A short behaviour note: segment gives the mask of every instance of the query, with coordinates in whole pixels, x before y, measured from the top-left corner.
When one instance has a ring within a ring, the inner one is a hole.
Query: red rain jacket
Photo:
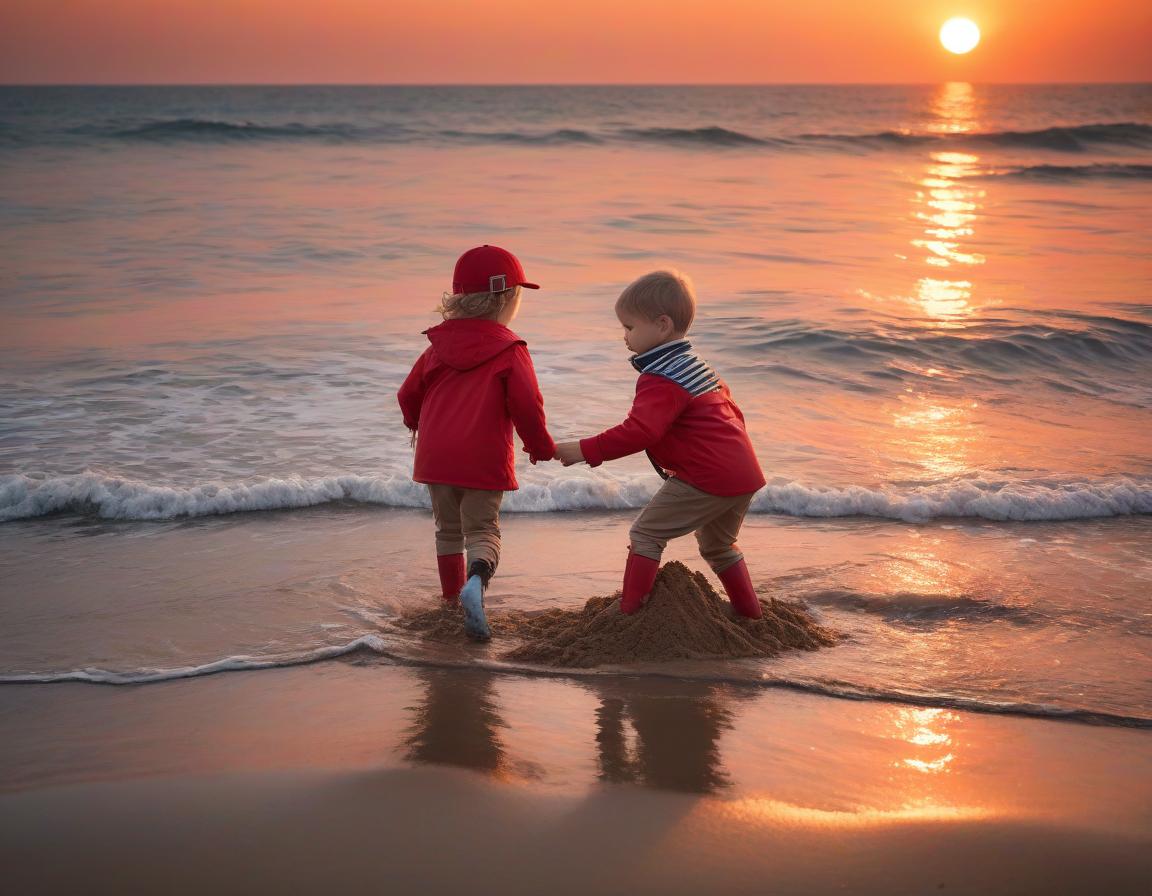
[[[752,493],[761,488],[765,481],[746,430],[743,416],[726,385],[722,384],[719,389],[694,397],[686,389],[664,376],[642,373],[638,380],[634,402],[626,421],[597,435],[580,441],[582,454],[590,466],[646,450],[654,462],[676,477],[707,493],[728,497]]]
[[[485,319],[452,319],[425,331],[431,344],[416,362],[397,394],[406,427],[418,432],[413,479],[419,482],[489,490],[517,490],[511,430],[515,426],[533,462],[553,459],[556,447],[546,428],[543,403],[526,343],[504,325]]]

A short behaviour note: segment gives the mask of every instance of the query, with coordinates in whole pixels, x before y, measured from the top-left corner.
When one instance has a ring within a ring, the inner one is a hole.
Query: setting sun
[[[979,44],[981,35],[978,27],[971,19],[961,18],[951,18],[942,25],[939,35],[941,44],[949,51],[959,55],[968,53]]]

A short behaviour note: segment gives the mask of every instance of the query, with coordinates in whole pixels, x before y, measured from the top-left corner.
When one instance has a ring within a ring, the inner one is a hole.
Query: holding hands
[[[534,465],[541,461],[560,460],[565,467],[580,463],[584,463],[585,459],[580,448],[579,441],[575,440],[556,444],[556,454],[552,457],[543,457],[532,455],[526,445],[523,449],[530,457],[530,463]]]
[[[556,459],[560,460],[565,467],[586,461],[581,450],[579,441],[569,441],[556,444],[557,448]]]

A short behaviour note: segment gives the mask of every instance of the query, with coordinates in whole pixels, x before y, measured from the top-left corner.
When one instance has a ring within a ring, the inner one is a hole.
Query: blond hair
[[[484,292],[453,294],[444,293],[440,303],[436,310],[444,319],[471,318],[494,319],[506,305],[515,300],[520,291],[520,285],[500,292]]]
[[[696,301],[692,283],[686,275],[674,270],[662,270],[649,273],[635,280],[624,289],[616,303],[616,311],[634,314],[653,321],[664,315],[670,318],[676,331],[686,333],[694,320]]]

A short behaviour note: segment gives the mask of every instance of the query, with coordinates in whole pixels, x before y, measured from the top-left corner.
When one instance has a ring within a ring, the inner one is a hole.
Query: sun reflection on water
[[[971,173],[979,159],[975,155],[953,152],[931,153],[931,162],[919,184],[923,189],[916,192],[914,201],[927,207],[927,211],[915,211],[916,219],[926,224],[923,237],[911,240],[914,247],[928,250],[929,254],[924,259],[927,264],[937,267],[949,267],[954,264],[974,265],[983,264],[986,258],[980,253],[964,251],[960,239],[975,234],[974,224],[985,190],[968,186],[960,179]],[[972,284],[965,282],[962,289],[970,290]]]
[[[982,265],[986,260],[984,255],[969,250],[962,241],[975,236],[975,227],[985,194],[984,190],[967,184],[965,178],[977,170],[979,156],[954,150],[930,153],[930,162],[919,182],[912,201],[918,206],[913,215],[923,228],[923,235],[910,240],[913,247],[924,251],[923,262],[934,269]],[[945,326],[971,316],[975,309],[972,300],[973,282],[968,278],[950,278],[933,275],[918,279],[914,299],[931,319]],[[931,111],[934,117],[927,128],[934,133],[959,134],[972,132],[977,126],[975,94],[971,83],[951,82],[944,85],[934,99]]]
[[[896,731],[895,738],[903,741],[913,748],[912,755],[899,759],[898,766],[912,769],[920,773],[930,775],[947,773],[955,758],[955,745],[947,727],[959,718],[954,712],[940,708],[899,708],[896,713]]]
[[[916,182],[911,216],[920,230],[910,241],[912,248],[920,251],[900,258],[917,261],[929,268],[916,281],[914,293],[896,298],[919,308],[935,327],[958,328],[978,311],[979,304],[973,300],[974,284],[970,275],[956,276],[954,268],[972,269],[985,263],[987,258],[967,244],[975,235],[987,191],[969,181],[970,176],[979,171],[980,156],[953,149],[930,152],[928,164]],[[926,130],[933,134],[952,135],[974,132],[978,126],[976,93],[970,83],[952,82],[943,85],[933,99]]]
[[[911,250],[896,255],[911,281],[911,288],[896,289],[885,298],[863,290],[859,293],[869,299],[898,303],[911,310],[902,316],[902,333],[912,341],[930,340],[934,332],[949,331],[948,336],[962,338],[994,301],[982,295],[978,273],[988,260],[975,243],[984,211],[987,190],[971,176],[982,171],[981,157],[963,145],[930,150],[921,170],[912,175],[913,186],[905,219],[912,227],[906,238]],[[889,368],[914,377],[904,381],[905,389],[884,409],[891,427],[877,432],[878,450],[892,461],[892,478],[938,481],[954,479],[986,466],[979,420],[983,403],[955,393],[968,374],[960,363],[939,363],[929,342],[921,358],[898,357],[888,360]],[[966,83],[948,83],[937,89],[921,129],[944,137],[978,131],[979,102],[973,86]]]
[[[973,425],[973,413],[979,404],[969,400],[953,401],[928,395],[917,394],[902,396],[900,404],[893,412],[892,421],[895,430],[890,448],[913,461],[932,479],[946,479],[962,475],[973,467],[971,451],[976,436]]]

